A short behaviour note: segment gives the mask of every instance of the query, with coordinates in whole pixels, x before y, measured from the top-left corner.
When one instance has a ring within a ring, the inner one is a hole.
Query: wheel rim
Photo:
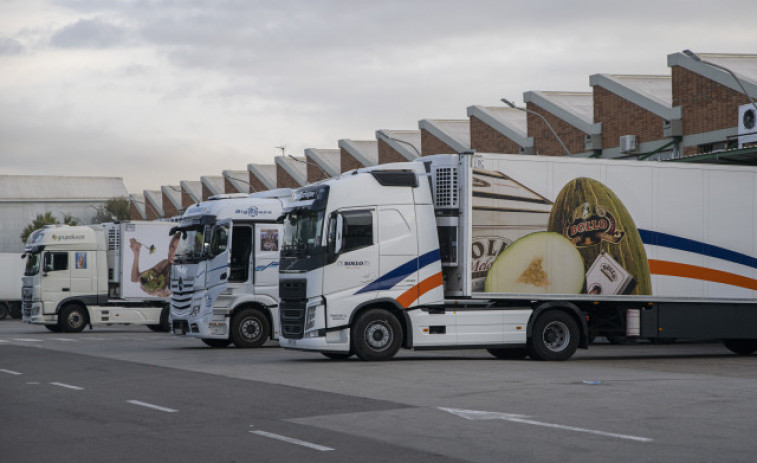
[[[544,327],[543,336],[543,341],[546,348],[553,352],[561,352],[567,347],[570,341],[570,333],[569,329],[565,323],[558,321],[552,321]]]
[[[377,321],[368,325],[365,330],[365,337],[367,345],[374,351],[383,351],[391,345],[393,338],[393,331],[386,321]]]
[[[72,311],[72,312],[68,314],[67,320],[70,327],[76,329],[80,327],[83,323],[83,318],[81,314],[77,311]]]
[[[258,339],[262,330],[262,327],[258,319],[245,319],[240,326],[240,333],[243,338],[248,341],[254,341]]]

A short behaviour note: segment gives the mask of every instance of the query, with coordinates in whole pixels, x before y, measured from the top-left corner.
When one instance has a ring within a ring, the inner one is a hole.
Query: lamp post
[[[384,134],[384,137],[390,140],[400,143],[405,144],[411,147],[418,157],[422,157],[422,155],[418,150],[412,143],[392,137],[389,136]]]
[[[744,94],[748,97],[752,105],[757,112],[757,104],[750,94],[749,94],[739,78],[738,78],[736,74],[726,67],[715,63],[704,60],[700,57],[690,50],[686,49],[682,53],[695,61],[720,69],[730,74],[739,86]]]
[[[526,109],[527,108],[518,107],[513,103],[505,98],[501,98],[501,101],[513,109],[517,109],[536,116],[540,118],[546,125],[569,157],[571,153],[558,135],[554,129],[544,116],[534,111]]]

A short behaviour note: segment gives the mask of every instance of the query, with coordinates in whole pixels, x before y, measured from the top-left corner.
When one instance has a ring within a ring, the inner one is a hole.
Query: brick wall
[[[470,116],[470,123],[471,148],[479,152],[514,154],[519,154],[521,147],[516,143],[476,117]]]
[[[132,202],[134,201],[130,202],[130,220],[143,220],[143,218],[139,212],[134,202]]]
[[[544,117],[554,129],[562,141],[567,147],[571,154],[581,153],[585,152],[585,133],[550,113],[536,104],[529,102],[527,105],[527,109],[538,113]],[[535,152],[540,155],[545,155],[562,156],[566,154],[563,148],[544,122],[538,116],[528,113],[527,118],[528,136],[533,137]]]
[[[213,194],[204,183],[200,186],[202,186],[202,200],[205,201],[211,196],[213,195]]]
[[[181,196],[182,209],[185,210],[189,207],[196,203],[195,202],[189,194],[182,189]]]
[[[277,188],[299,188],[300,186],[295,179],[291,176],[281,167],[277,163],[276,167],[277,179]]]
[[[250,187],[253,192],[266,191],[269,189],[251,172],[249,174],[249,181]]]
[[[226,177],[224,177],[224,192],[229,194],[234,193],[249,193],[249,191],[243,191],[246,190],[244,188],[241,190],[235,187],[233,183]],[[248,189],[249,190],[249,186]]]
[[[664,139],[663,130],[664,119],[645,109],[599,86],[593,86],[594,123],[602,122],[602,145],[603,149],[618,147],[620,135],[636,135],[639,143]]]
[[[172,217],[176,216],[180,214],[179,210],[175,207],[165,193],[162,193],[162,203],[165,217]]]
[[[328,178],[330,177],[325,171],[321,169],[318,165],[313,159],[307,158],[308,165],[306,165],[307,179],[308,183],[311,183]]]
[[[749,103],[749,99],[742,93],[720,84],[680,66],[672,66],[673,106],[682,106],[683,130],[684,135],[696,134],[730,128],[738,126],[738,106]],[[684,147],[684,155],[697,154],[698,150],[696,146]]]
[[[384,140],[380,139],[378,142],[378,164],[384,164],[394,162],[405,162],[408,160],[395,150]]]
[[[340,148],[340,164],[342,173],[362,167],[363,167],[361,163],[351,155],[348,151],[343,148]]]
[[[162,217],[158,211],[152,205],[149,200],[145,200],[145,204],[146,220],[154,220],[158,219]]]
[[[421,128],[421,155],[425,156],[437,154],[453,154],[457,152],[454,149],[444,142],[426,130]]]

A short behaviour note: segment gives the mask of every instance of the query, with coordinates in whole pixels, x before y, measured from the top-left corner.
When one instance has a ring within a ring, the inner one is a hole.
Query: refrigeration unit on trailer
[[[42,324],[52,331],[79,332],[87,326],[121,324],[146,325],[154,331],[168,331],[168,316],[169,276],[177,239],[168,234],[172,224],[168,222],[127,222],[82,226],[47,226],[32,233],[26,243],[26,267],[23,279],[23,321],[34,324]]]
[[[687,338],[720,338],[731,351],[744,354],[757,350],[757,171],[753,167],[487,154],[433,155],[411,162],[363,168],[297,190],[286,214],[280,278],[282,347],[319,351],[332,358],[355,355],[368,360],[390,359],[399,349],[484,348],[495,356],[558,360],[569,358],[593,336],[622,336],[664,340]]]
[[[189,207],[173,231],[180,237],[171,285],[171,324],[174,335],[195,337],[212,347],[225,347],[232,343],[238,347],[258,347],[270,339],[277,339],[279,335],[278,306],[278,268],[282,225],[276,222],[291,197],[290,189],[279,189],[247,195],[221,195]]]

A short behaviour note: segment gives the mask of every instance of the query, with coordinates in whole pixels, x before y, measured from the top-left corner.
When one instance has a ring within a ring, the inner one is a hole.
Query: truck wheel
[[[541,360],[565,360],[571,357],[576,351],[579,340],[579,328],[573,317],[563,311],[551,310],[540,315],[533,327],[533,332],[528,344],[528,353],[532,359]]]
[[[726,348],[735,353],[741,355],[749,355],[757,351],[757,339],[724,339],[723,342]]]
[[[524,359],[528,354],[527,348],[519,347],[521,348],[487,348],[486,351],[495,357],[499,359],[512,360]]]
[[[58,326],[62,332],[75,333],[81,332],[86,325],[88,320],[86,311],[82,306],[75,304],[70,304],[63,307],[63,308],[60,312]]]
[[[371,309],[361,315],[355,323],[352,333],[355,352],[360,359],[367,361],[379,361],[391,359],[398,351],[402,343],[402,332],[400,323],[392,313],[384,309]]]
[[[252,348],[262,346],[270,336],[270,325],[265,315],[258,310],[252,309],[246,309],[237,313],[232,317],[230,337],[235,346],[241,348]]]
[[[169,315],[169,308],[166,307],[161,310],[160,320],[159,324],[153,325],[147,325],[150,330],[157,332],[170,332]]]
[[[60,327],[56,324],[46,324],[44,325],[49,331],[53,332],[58,333],[61,331]]]
[[[205,338],[201,339],[203,343],[210,347],[217,348],[224,348],[228,346],[232,341],[229,339],[216,339]]]

